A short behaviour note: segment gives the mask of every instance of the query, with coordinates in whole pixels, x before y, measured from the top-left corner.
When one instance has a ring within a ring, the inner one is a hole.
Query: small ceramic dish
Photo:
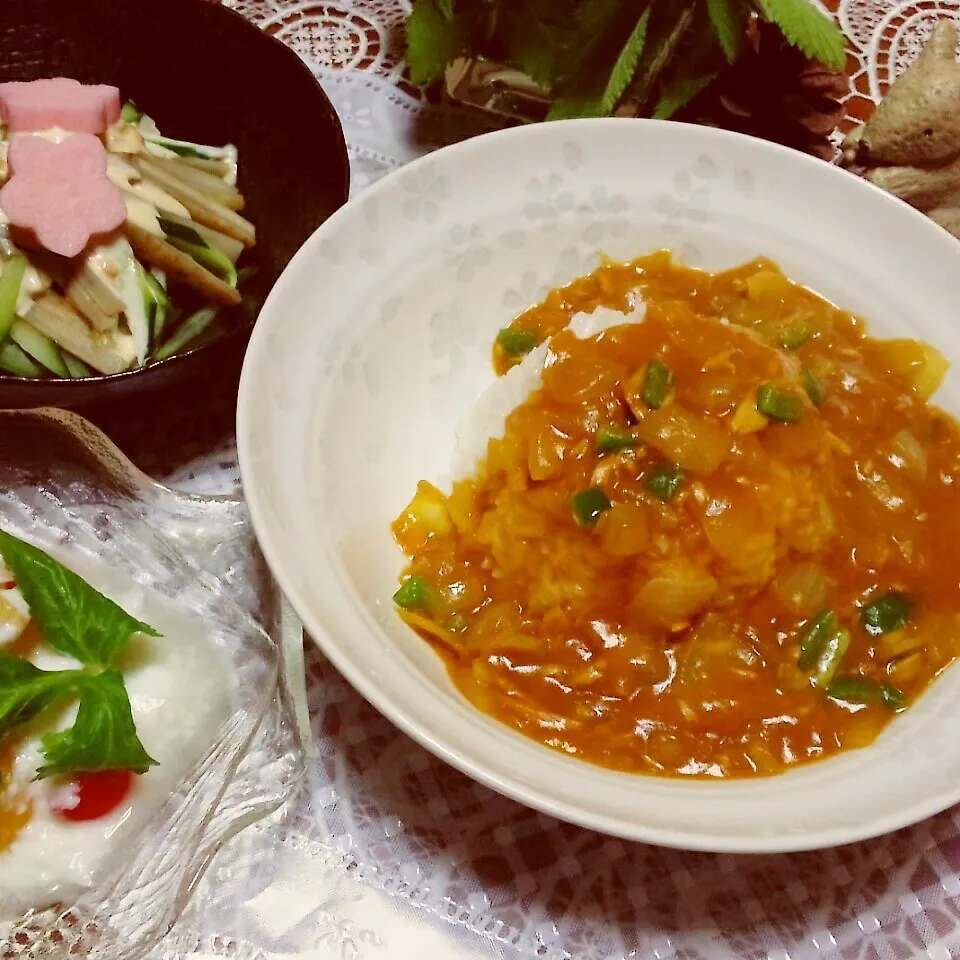
[[[6,0],[0,7],[0,81],[68,76],[84,82],[113,84],[154,120],[167,136],[202,143],[235,145],[239,152],[239,186],[247,202],[244,214],[257,226],[257,247],[245,254],[241,266],[255,266],[257,273],[243,284],[244,303],[221,314],[217,321],[219,335],[198,342],[195,347],[138,370],[74,380],[31,380],[0,373],[0,407],[84,407],[216,378],[229,383],[228,371],[237,369],[260,305],[287,262],[312,231],[348,199],[349,165],[343,136],[335,111],[312,74],[295,53],[230,10],[207,0],[171,0],[157,5],[118,0]]]
[[[26,832],[0,853],[0,864],[13,863],[0,884],[0,955],[7,958],[86,955],[132,958],[142,956],[167,932],[214,852],[237,831],[274,811],[294,793],[304,771],[304,749],[295,717],[304,703],[300,626],[282,600],[255,544],[242,501],[196,498],[162,488],[137,471],[101,433],[76,415],[58,411],[0,412],[0,528],[33,543],[115,595],[144,600],[163,613],[167,643],[181,643],[194,627],[209,663],[219,664],[223,674],[203,679],[211,696],[176,718],[175,731],[196,757],[179,777],[162,763],[147,774],[161,790],[138,791],[112,831],[125,831],[121,847],[98,834],[105,856],[89,844],[97,823],[68,825],[45,857],[25,859],[18,847]],[[194,657],[202,651],[187,644],[176,655]],[[80,852],[67,863],[55,863],[73,849]],[[34,847],[46,841],[37,833],[26,841]],[[48,874],[61,886],[44,886]],[[220,705],[211,713],[207,701]]]
[[[960,801],[960,743],[954,731],[960,704],[960,668],[954,666],[871,746],[774,777],[712,782],[624,774],[586,764],[528,740],[473,708],[452,686],[439,656],[398,618],[391,600],[404,561],[389,528],[422,477],[440,482],[450,469],[458,426],[494,378],[490,350],[497,331],[548,292],[594,270],[602,253],[621,262],[667,247],[691,265],[718,271],[763,254],[779,262],[786,274],[865,318],[878,336],[905,335],[929,341],[956,363],[934,400],[956,414],[960,409],[960,330],[953,320],[960,293],[960,244],[923,216],[848,173],[778,146],[713,129],[650,121],[601,120],[555,123],[491,134],[430,155],[378,183],[326,223],[299,252],[266,304],[251,343],[241,381],[238,434],[244,490],[264,553],[307,629],[339,669],[377,708],[436,754],[496,789],[543,811],[594,829],[659,844],[714,851],[786,851],[844,843],[898,828]]]

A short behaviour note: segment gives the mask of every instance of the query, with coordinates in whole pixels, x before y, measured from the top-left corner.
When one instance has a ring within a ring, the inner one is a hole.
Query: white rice
[[[457,443],[451,467],[451,476],[455,481],[474,474],[477,463],[486,456],[489,440],[503,436],[507,416],[541,386],[542,373],[555,359],[549,339],[527,354],[522,361],[496,380],[480,395],[470,413],[459,424],[456,435]],[[572,318],[568,328],[581,340],[593,337],[612,327],[630,323],[641,323],[647,306],[634,292],[633,306],[625,313],[598,306],[592,313],[580,312]]]

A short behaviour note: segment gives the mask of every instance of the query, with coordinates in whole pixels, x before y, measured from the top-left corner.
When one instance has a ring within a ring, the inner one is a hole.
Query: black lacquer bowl
[[[77,408],[110,406],[118,400],[169,392],[182,399],[182,390],[235,389],[237,371],[260,305],[286,264],[310,233],[347,200],[349,175],[346,148],[337,115],[310,71],[293,52],[233,12],[206,0],[0,0],[0,81],[66,76],[88,83],[111,83],[155,120],[164,135],[195,142],[237,145],[240,159],[239,186],[248,202],[243,214],[257,226],[258,244],[241,262],[256,266],[257,274],[244,284],[244,304],[221,314],[218,337],[141,370],[69,381],[24,379],[0,373],[0,407],[19,408],[49,405]]]

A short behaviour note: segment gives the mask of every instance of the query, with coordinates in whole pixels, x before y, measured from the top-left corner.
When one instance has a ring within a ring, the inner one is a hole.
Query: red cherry
[[[69,821],[79,822],[96,820],[106,816],[120,806],[132,789],[134,774],[126,770],[76,774],[50,798],[50,809],[58,816]]]

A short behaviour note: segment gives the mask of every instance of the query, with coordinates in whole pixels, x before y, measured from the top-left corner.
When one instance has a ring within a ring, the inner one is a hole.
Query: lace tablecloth
[[[439,762],[399,732],[359,697],[316,650],[306,652],[312,722],[317,744],[310,780],[294,810],[246,831],[214,860],[184,917],[152,958],[224,957],[238,960],[420,958],[545,958],[700,960],[831,958],[893,960],[915,957],[946,958],[960,953],[960,813],[953,811],[876,841],[802,855],[747,857],[682,853],[606,838],[548,818],[500,797]],[[342,118],[351,156],[354,192],[435,146],[481,132],[489,122],[476,115],[426,104],[403,84],[400,38],[407,0],[224,0],[228,4],[291,46],[315,71]],[[846,102],[849,124],[867,115],[886,85],[914,58],[936,17],[960,14],[960,0],[825,0],[852,40],[851,92]],[[231,493],[240,485],[231,433],[232,397],[220,409],[210,411],[209,429],[192,432],[188,449],[132,456],[174,486],[200,493]]]

